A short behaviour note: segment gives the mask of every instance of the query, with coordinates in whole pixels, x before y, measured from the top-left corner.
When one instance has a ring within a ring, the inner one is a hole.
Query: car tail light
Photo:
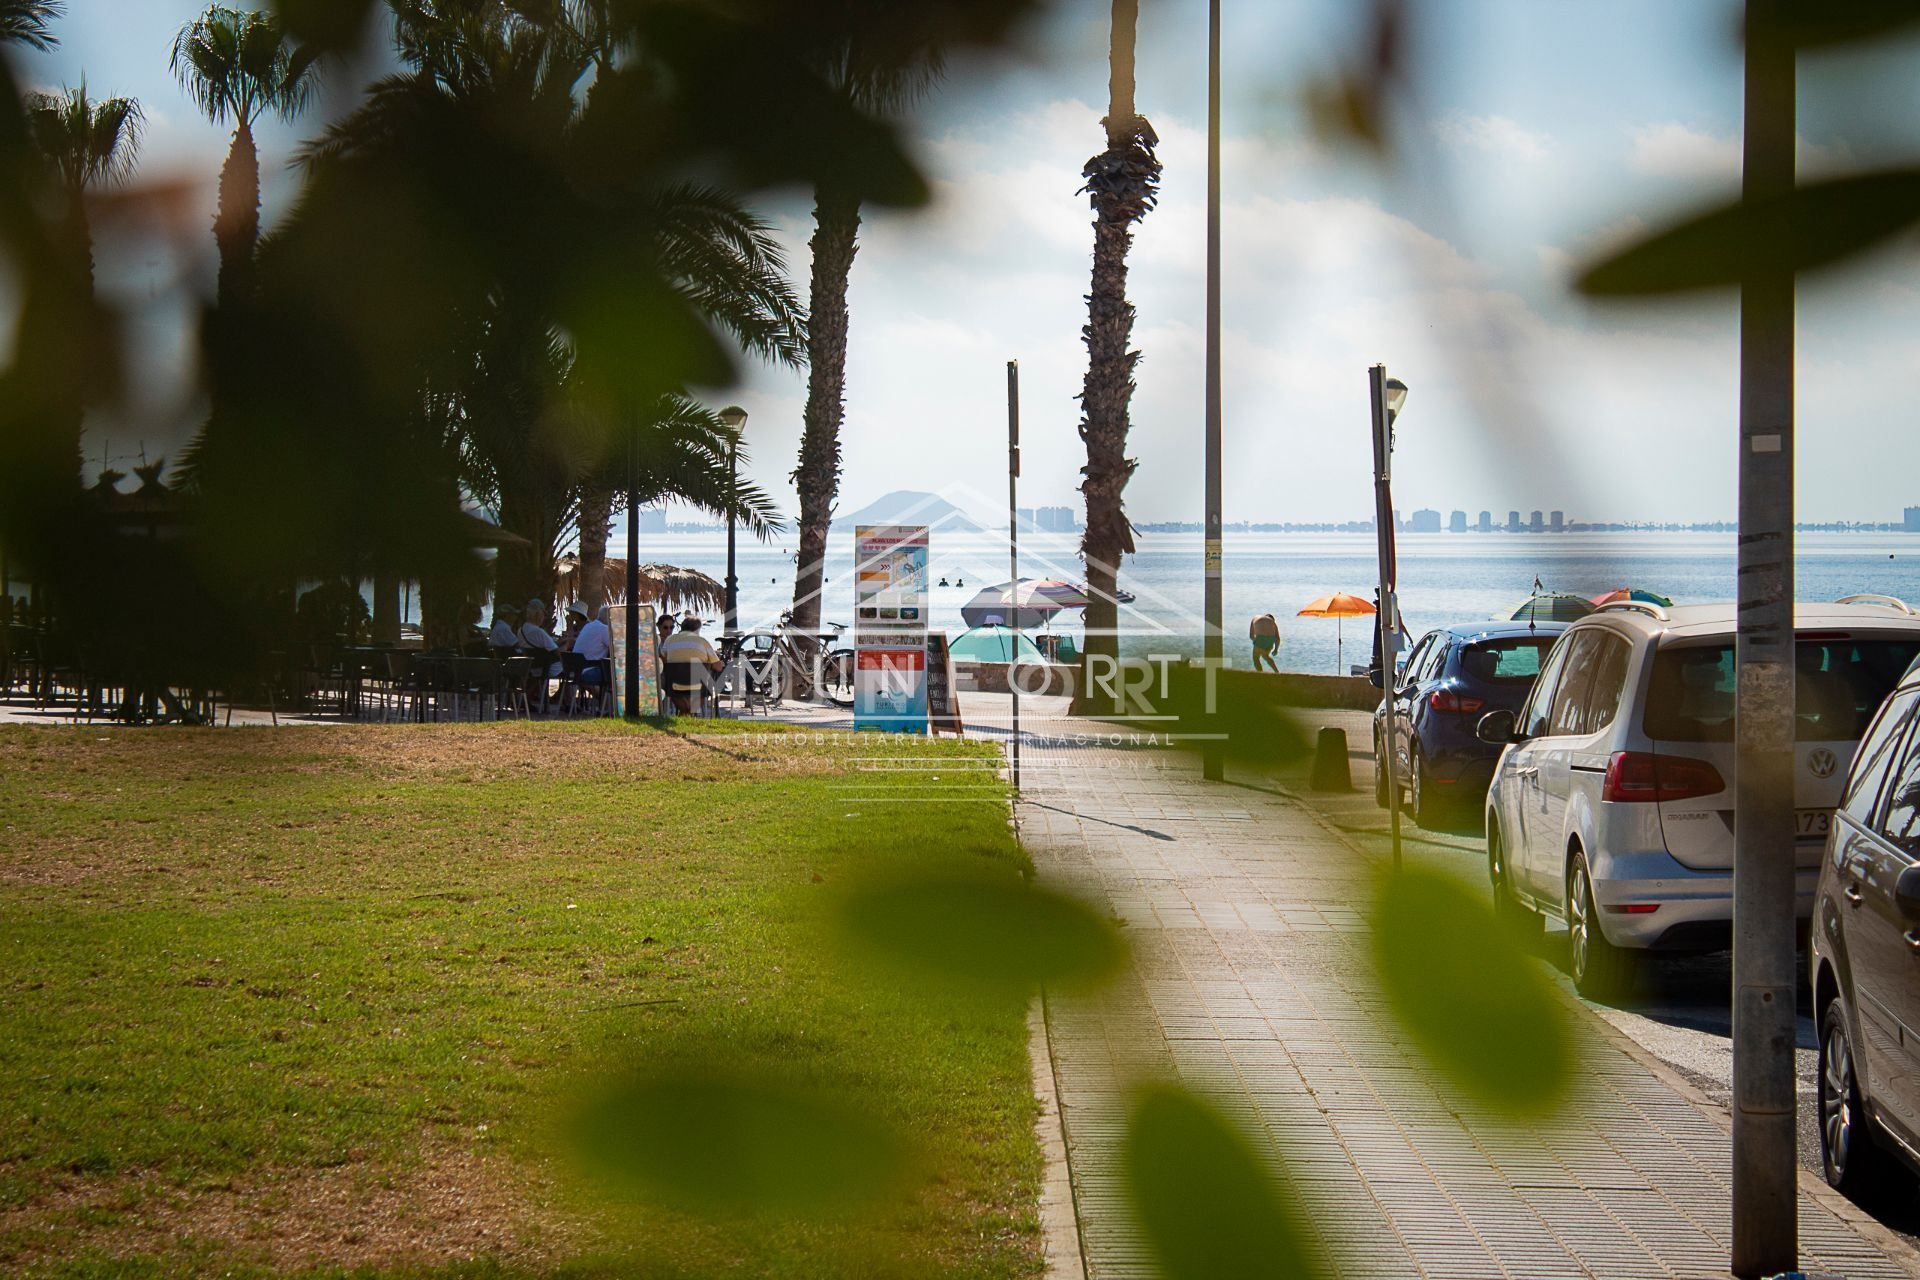
[[[1434,690],[1429,697],[1429,704],[1432,709],[1439,712],[1470,714],[1481,711],[1485,704],[1483,699],[1475,697],[1462,695],[1455,690],[1444,688]]]
[[[1613,802],[1668,802],[1714,794],[1725,789],[1725,783],[1715,767],[1708,762],[1684,757],[1658,756],[1650,752],[1616,752],[1610,759],[1603,784],[1602,800]]]

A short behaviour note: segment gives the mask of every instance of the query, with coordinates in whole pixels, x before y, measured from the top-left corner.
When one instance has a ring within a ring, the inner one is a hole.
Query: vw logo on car
[[[1838,762],[1835,753],[1831,750],[1823,747],[1812,750],[1807,757],[1807,766],[1814,778],[1825,779],[1830,778],[1836,771]]]

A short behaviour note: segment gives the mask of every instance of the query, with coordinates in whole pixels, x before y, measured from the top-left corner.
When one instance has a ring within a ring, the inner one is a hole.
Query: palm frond
[[[785,256],[767,224],[744,208],[734,197],[717,189],[688,184],[663,191],[653,208],[660,260],[663,273],[707,320],[728,331],[747,352],[794,367],[804,365],[806,355],[806,317],[804,307],[786,274]]]
[[[60,41],[50,30],[53,21],[65,14],[65,0],[0,0],[0,44],[15,43],[43,52],[54,49]]]
[[[317,53],[293,42],[277,14],[213,4],[176,34],[170,62],[174,74],[195,105],[216,125],[232,120],[248,127],[269,110],[290,120],[308,105],[315,82]]]
[[[133,171],[145,118],[137,101],[129,98],[113,98],[94,102],[83,85],[57,94],[33,93],[24,102],[28,132],[38,154],[70,194],[77,195],[98,184],[122,182]]]

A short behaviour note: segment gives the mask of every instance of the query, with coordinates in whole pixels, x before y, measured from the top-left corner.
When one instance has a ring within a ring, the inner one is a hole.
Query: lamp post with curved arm
[[[724,635],[731,636],[738,633],[738,598],[736,554],[736,519],[733,505],[734,493],[737,489],[737,447],[749,415],[745,409],[733,404],[719,411],[716,417],[728,428],[729,506],[727,517],[727,563],[724,587]]]
[[[1387,376],[1385,365],[1374,365],[1369,371],[1376,502],[1376,534],[1378,558],[1378,607],[1376,617],[1378,679],[1386,708],[1385,737],[1377,764],[1383,774],[1389,810],[1393,866],[1397,872],[1402,861],[1394,711],[1394,689],[1399,631],[1394,513],[1391,495],[1391,463],[1396,418],[1409,393],[1405,383]]]

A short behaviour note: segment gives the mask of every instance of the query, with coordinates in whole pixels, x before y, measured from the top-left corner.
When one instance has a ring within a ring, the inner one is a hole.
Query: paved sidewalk
[[[1045,881],[1108,907],[1125,922],[1135,963],[1117,987],[1097,997],[1049,998],[1047,1014],[1088,1276],[1104,1279],[1153,1273],[1129,1223],[1116,1156],[1131,1081],[1176,1078],[1209,1094],[1284,1160],[1291,1181],[1320,1233],[1327,1275],[1361,1277],[1707,1277],[1727,1274],[1730,1193],[1727,1133],[1713,1114],[1633,1056],[1583,1012],[1582,1089],[1561,1118],[1527,1127],[1503,1120],[1445,1087],[1400,1042],[1368,974],[1362,914],[1374,868],[1296,803],[1262,790],[1200,783],[1193,762],[1162,753],[1028,743],[1020,829]],[[1906,1246],[1848,1205],[1802,1181],[1802,1268],[1858,1279],[1918,1275]]]

